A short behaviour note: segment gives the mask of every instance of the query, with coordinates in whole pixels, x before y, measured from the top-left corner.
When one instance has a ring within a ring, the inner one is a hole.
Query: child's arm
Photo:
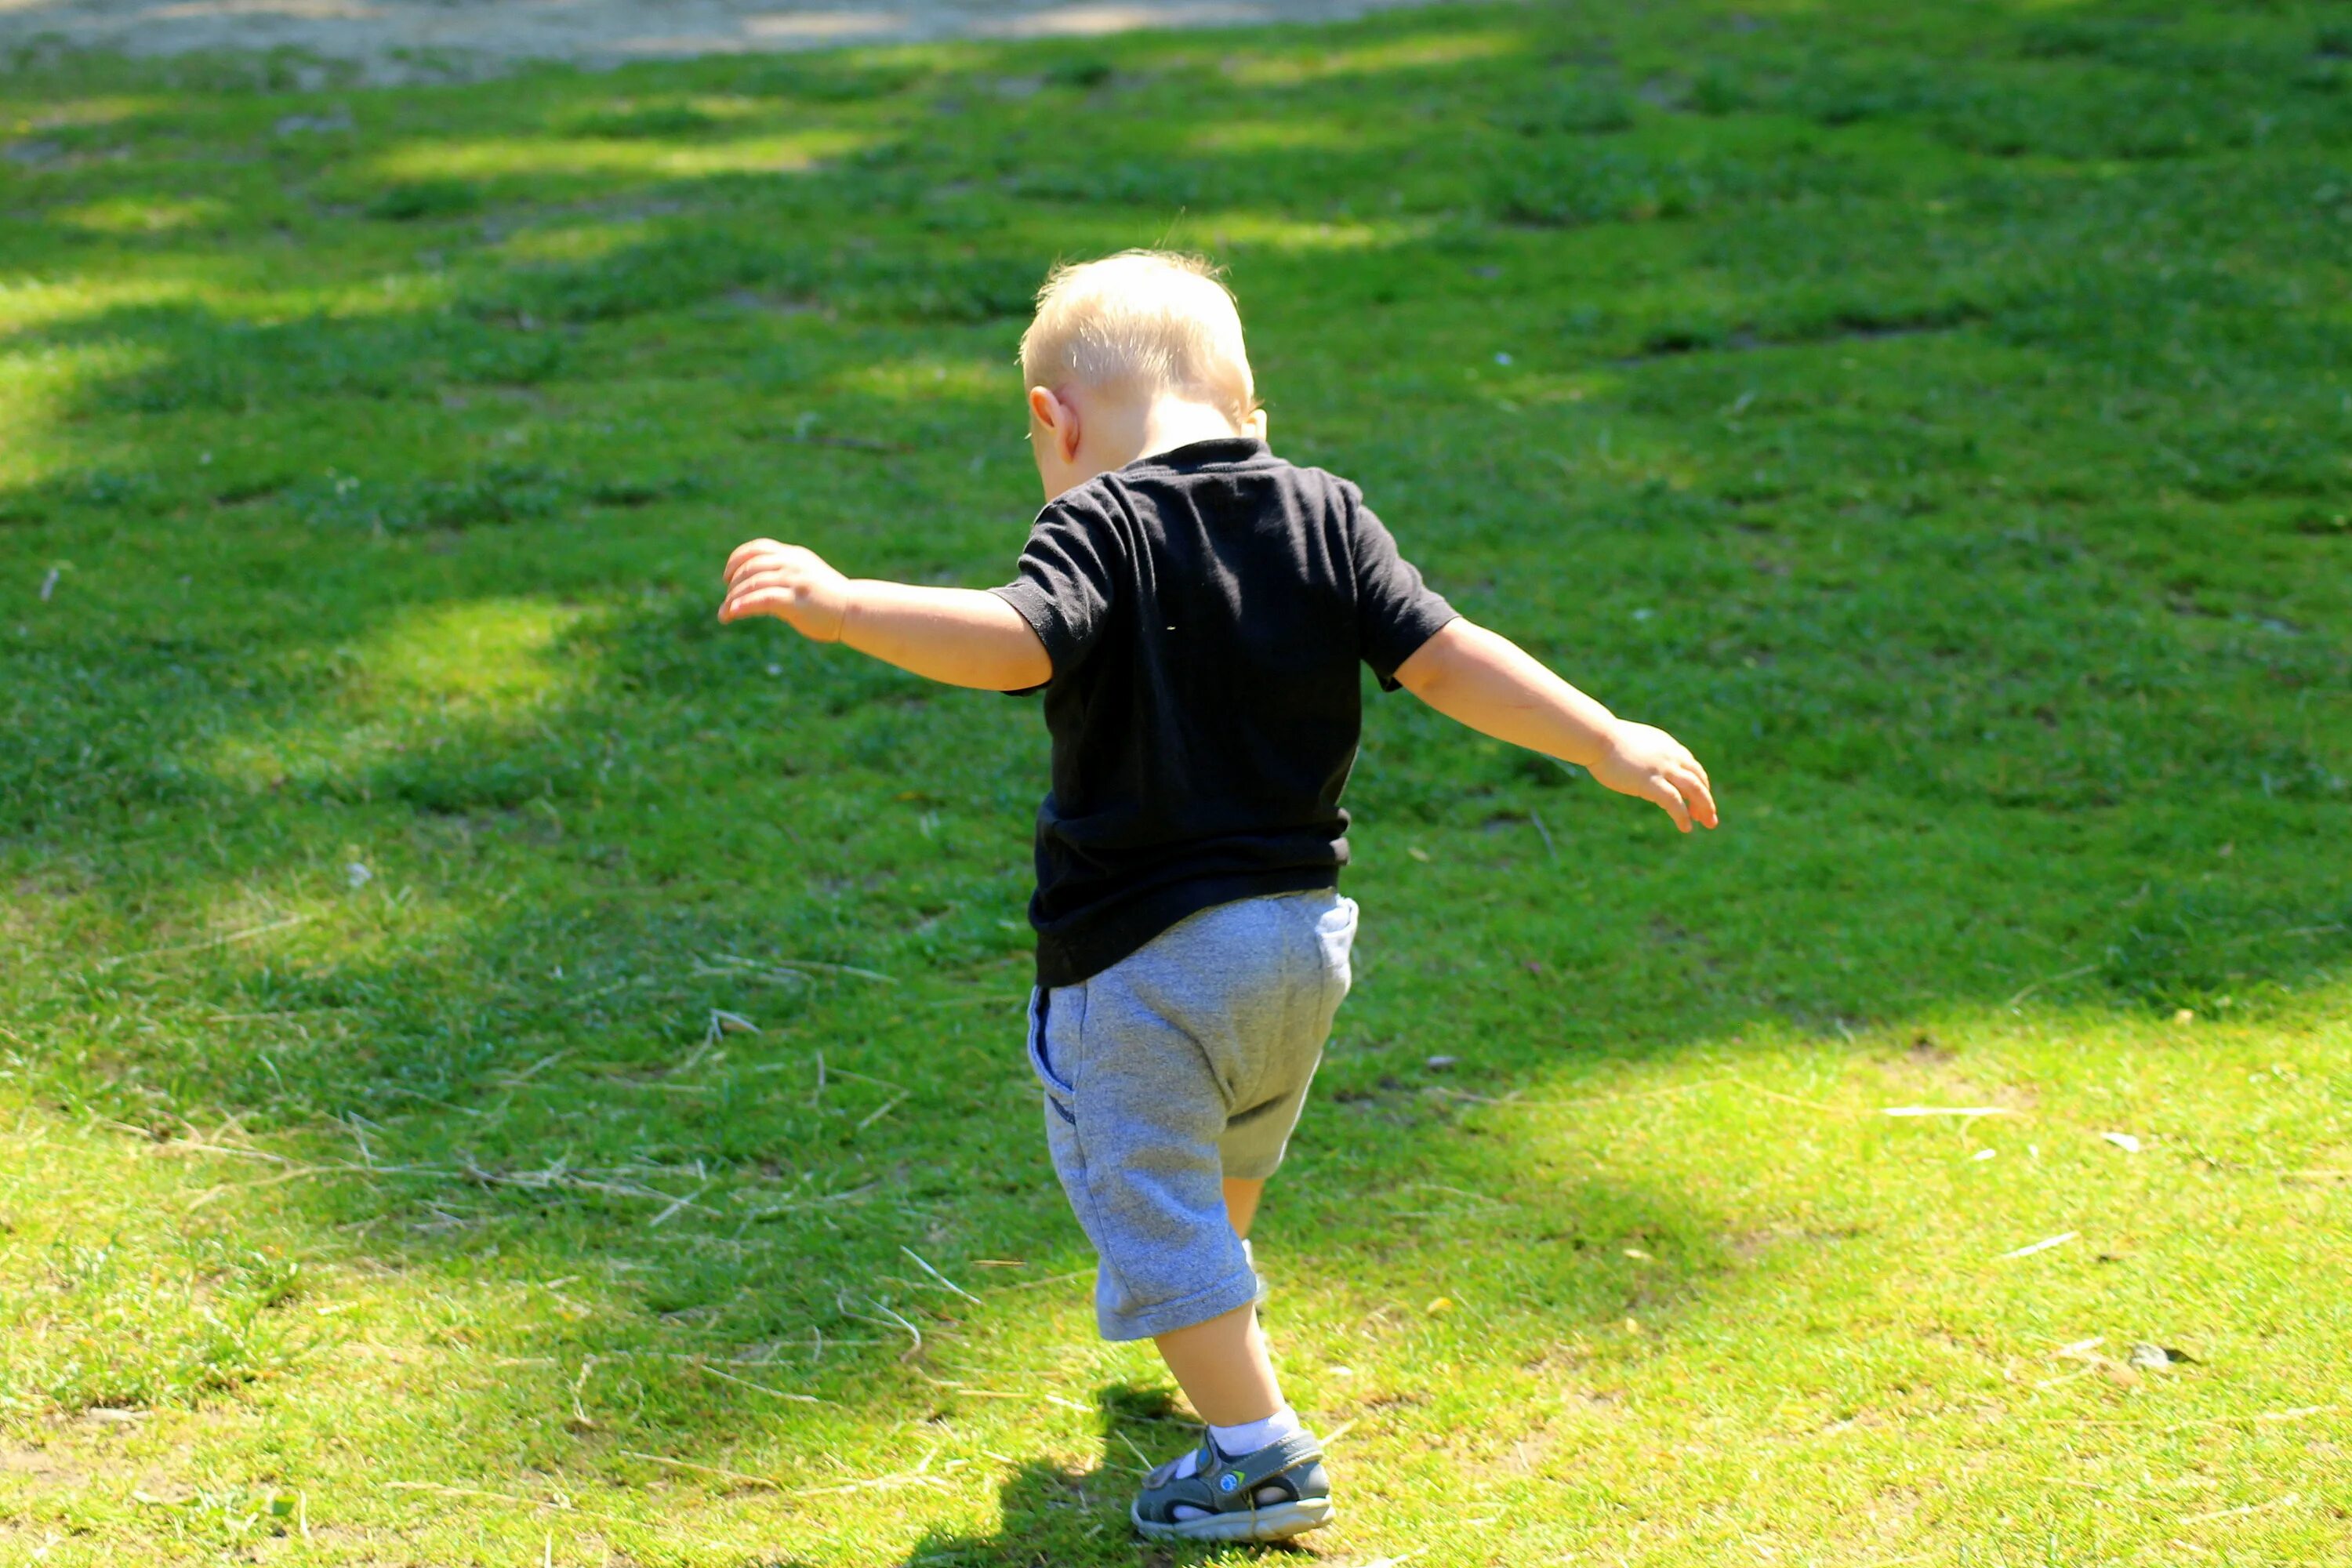
[[[954,685],[993,690],[1021,690],[1045,684],[1053,674],[1047,652],[1022,614],[999,596],[985,592],[847,579],[809,550],[764,539],[740,545],[730,557],[726,571],[727,594],[719,613],[721,622],[773,615],[816,642],[839,642],[927,679]]]
[[[1612,790],[1651,801],[1668,812],[1683,832],[1696,823],[1712,829],[1719,821],[1706,771],[1685,747],[1663,731],[1617,719],[1606,707],[1570,685],[1504,637],[1457,618],[1433,636],[1395,670],[1398,682],[1437,710],[1484,733],[1584,766]]]

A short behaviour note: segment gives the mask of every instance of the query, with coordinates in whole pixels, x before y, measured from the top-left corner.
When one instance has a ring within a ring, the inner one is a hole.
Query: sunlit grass
[[[837,384],[845,391],[852,389],[904,402],[938,397],[952,397],[985,400],[1002,396],[1008,371],[1004,363],[919,359],[856,368],[842,377]],[[1007,430],[1021,429],[1017,407],[1014,416],[1004,421]]]
[[[1368,249],[1424,242],[1433,237],[1436,226],[1428,219],[1331,222],[1303,221],[1276,214],[1242,207],[1220,211],[1214,217],[1211,239],[1216,246],[1262,247],[1269,252],[1292,254]]]
[[[248,790],[330,786],[372,768],[394,764],[414,747],[430,752],[447,745],[452,724],[478,726],[461,744],[500,744],[529,732],[593,681],[594,670],[558,647],[563,633],[581,623],[583,611],[535,601],[476,600],[404,612],[334,653],[333,662],[343,671],[335,700],[305,723],[285,723],[260,733],[235,731],[219,737],[203,761],[207,772],[225,784]]]
[[[592,262],[609,256],[627,245],[643,242],[651,232],[645,223],[600,223],[552,225],[526,229],[509,238],[500,248],[503,256],[516,263]]]
[[[507,138],[414,143],[380,154],[372,163],[375,174],[395,179],[508,178],[552,174],[647,179],[803,172],[855,151],[869,138],[846,131],[812,130],[764,134],[745,134],[706,145],[671,145],[658,140],[585,138]]]
[[[163,363],[155,350],[131,343],[116,342],[70,348],[49,346],[32,353],[0,353],[0,483],[28,489],[42,483],[70,483],[79,474],[77,459],[39,438],[59,424],[59,410],[90,377],[134,374]]]
[[[107,312],[185,302],[204,289],[203,282],[192,278],[69,278],[16,277],[0,282],[0,328],[15,333],[47,325],[63,325]]]
[[[1367,140],[1360,126],[1330,121],[1321,122],[1258,119],[1208,125],[1194,133],[1193,147],[1201,153],[1278,155],[1290,151],[1322,148],[1361,149]]]
[[[226,204],[208,198],[162,199],[150,201],[117,197],[66,209],[55,215],[59,222],[97,233],[120,234],[151,234],[204,226],[227,215]]]
[[[1441,25],[1415,37],[1356,46],[1294,47],[1237,53],[1226,58],[1224,72],[1237,85],[1252,88],[1283,87],[1338,79],[1376,79],[1492,60],[1525,52],[1528,42],[1526,33],[1496,28],[1450,28]]]
[[[352,666],[364,673],[369,698],[398,710],[426,706],[443,713],[463,717],[470,708],[526,719],[531,708],[553,701],[586,673],[556,658],[554,646],[564,630],[579,622],[581,610],[534,600],[477,600],[429,607],[399,616],[370,633],[349,655]]]

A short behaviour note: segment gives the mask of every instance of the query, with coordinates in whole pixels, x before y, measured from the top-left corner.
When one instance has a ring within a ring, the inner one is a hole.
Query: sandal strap
[[[1321,1461],[1320,1443],[1310,1434],[1301,1431],[1249,1455],[1230,1458],[1223,1454],[1204,1430],[1198,1466],[1192,1476],[1178,1478],[1173,1473],[1181,1458],[1156,1468],[1145,1479],[1142,1507],[1160,1520],[1173,1519],[1173,1508],[1181,1503],[1213,1514],[1247,1511],[1258,1508],[1257,1493],[1265,1485],[1280,1484],[1296,1498],[1300,1489],[1289,1478],[1291,1473]]]
[[[1215,1465],[1198,1474],[1219,1512],[1255,1509],[1257,1489],[1323,1458],[1318,1440],[1311,1434],[1301,1430],[1252,1454],[1230,1460],[1216,1451],[1213,1442],[1207,1443],[1208,1456],[1214,1458]]]
[[[1181,1455],[1154,1468],[1145,1478],[1145,1488],[1153,1490],[1161,1490],[1203,1477],[1223,1458],[1207,1432],[1203,1427],[1200,1447],[1193,1451],[1198,1457],[1192,1476],[1179,1479],[1176,1473],[1187,1455]]]

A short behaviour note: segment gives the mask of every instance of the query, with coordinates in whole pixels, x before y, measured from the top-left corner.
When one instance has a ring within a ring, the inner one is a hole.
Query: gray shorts
[[[1101,1333],[1109,1340],[1142,1339],[1208,1321],[1254,1300],[1258,1286],[1224,1211],[1221,1178],[1265,1179],[1278,1167],[1350,976],[1349,956],[1359,912],[1353,901],[1328,889],[1236,900],[1194,913],[1115,965],[1078,984],[1032,994],[1028,1054],[1045,1089],[1045,1120],[1055,1169],[1099,1258],[1095,1302]]]

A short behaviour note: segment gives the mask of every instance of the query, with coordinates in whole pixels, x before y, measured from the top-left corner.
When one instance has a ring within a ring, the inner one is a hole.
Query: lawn
[[[809,542],[855,574],[1003,582],[1035,504],[1013,358],[1028,294],[1053,258],[1165,241],[1218,257],[1241,296],[1278,450],[1349,473],[1453,601],[1706,759],[1727,825],[1706,837],[1391,696],[1369,702],[1349,888],[1366,911],[1356,987],[1257,1239],[1292,1399],[1328,1436],[1343,1512],[1301,1557],[1339,1564],[2282,1564],[2352,1556],[2352,17],[2341,5],[1675,4],[1436,8],[1341,26],[709,60],[382,89],[317,84],[288,60],[16,58],[0,86],[0,1562],[703,1565],[1241,1563],[1251,1552],[1144,1550],[1123,1517],[1136,1469],[1184,1446],[1184,1408],[1147,1347],[1100,1344],[1022,1049],[1028,834],[1045,756],[1034,704],[952,691],[713,614],[726,551],[757,532]]]

